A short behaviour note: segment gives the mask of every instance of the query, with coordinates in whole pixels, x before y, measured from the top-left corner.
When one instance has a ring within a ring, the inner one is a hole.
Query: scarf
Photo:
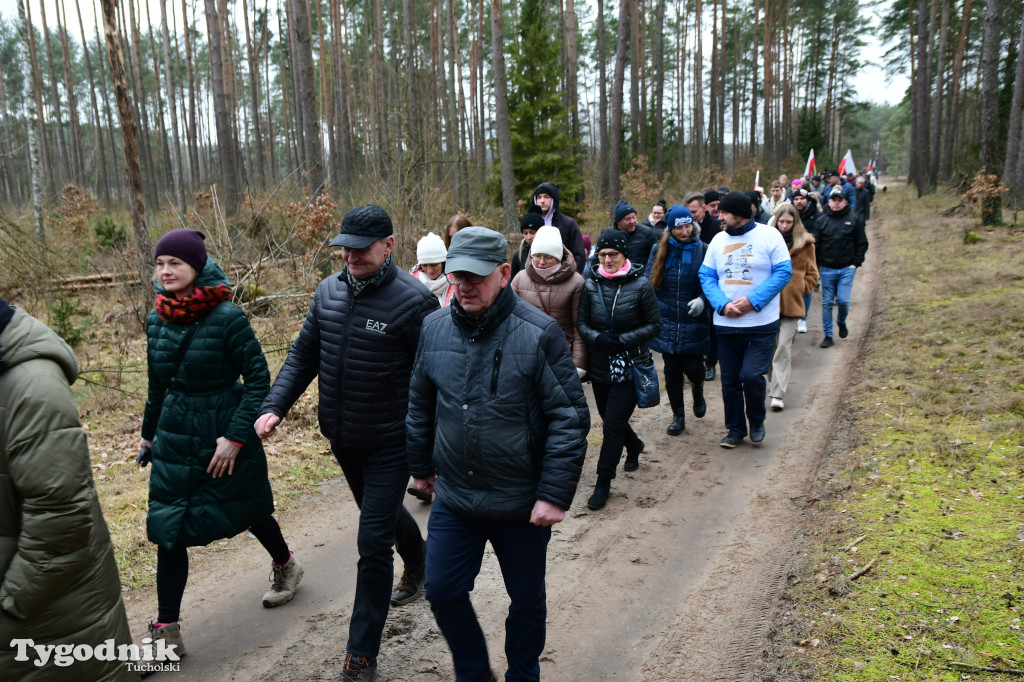
[[[792,249],[793,243],[793,229],[783,232],[780,231],[784,239],[787,249]]]
[[[447,279],[446,275],[442,274],[439,278],[431,280],[424,271],[421,270],[416,273],[418,278],[438,299],[443,306],[445,296],[449,286],[451,286]]]
[[[731,236],[741,236],[753,229],[756,224],[753,218],[748,223],[736,228],[727,228],[725,231]]]
[[[531,262],[530,266],[546,281],[549,281],[558,273],[562,266],[561,261],[552,266],[547,268],[539,268]]]
[[[599,266],[598,272],[602,276],[611,279],[625,276],[630,270],[632,266],[630,262],[627,258],[622,268],[614,273],[611,273],[605,270],[603,263]]]
[[[670,234],[668,240],[668,246],[669,250],[665,262],[665,270],[674,269],[678,267],[688,268],[691,262],[697,235],[694,231],[686,242],[679,242],[674,236]]]
[[[381,266],[376,272],[367,278],[359,279],[352,275],[347,266],[343,271],[341,276],[348,285],[352,293],[353,298],[358,297],[366,288],[379,282],[390,269],[393,265],[393,261],[392,254],[389,253],[386,257]]]
[[[214,286],[207,286],[197,287],[188,295],[180,299],[160,293],[156,296],[155,309],[160,318],[167,322],[177,324],[190,324],[213,309],[222,302],[232,299],[232,292],[229,286],[225,284]]]

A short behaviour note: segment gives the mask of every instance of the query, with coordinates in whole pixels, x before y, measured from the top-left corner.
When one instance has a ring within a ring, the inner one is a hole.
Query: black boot
[[[645,446],[644,442],[638,439],[635,448],[626,447],[626,456],[623,468],[624,471],[629,472],[636,471],[639,467],[639,457]]]
[[[694,416],[698,418],[705,416],[707,408],[703,393],[703,382],[696,383],[691,383],[692,394],[693,398],[693,406],[692,408]]]
[[[667,435],[676,436],[680,435],[685,428],[685,416],[682,414],[675,414],[673,420],[666,430]]]
[[[587,507],[591,510],[599,510],[605,508],[610,492],[610,483],[611,479],[603,476],[599,476],[593,493],[587,501]]]

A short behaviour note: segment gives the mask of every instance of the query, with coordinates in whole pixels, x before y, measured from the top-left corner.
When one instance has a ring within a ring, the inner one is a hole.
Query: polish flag
[[[806,177],[810,177],[813,175],[815,168],[815,160],[813,148],[810,151],[804,175]]]
[[[841,174],[848,173],[852,173],[856,174],[857,170],[850,151],[849,148],[839,165],[838,172]]]

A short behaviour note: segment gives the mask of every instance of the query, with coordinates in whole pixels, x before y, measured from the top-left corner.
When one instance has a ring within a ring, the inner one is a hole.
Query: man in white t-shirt
[[[719,210],[723,230],[711,240],[699,272],[702,288],[714,311],[713,321],[718,338],[720,372],[727,433],[719,445],[733,449],[749,434],[752,443],[761,443],[765,437],[766,383],[764,376],[770,368],[774,341],[779,329],[779,293],[791,279],[792,271],[789,252],[781,233],[777,229],[754,222],[750,199],[742,192],[730,192],[720,201]]]

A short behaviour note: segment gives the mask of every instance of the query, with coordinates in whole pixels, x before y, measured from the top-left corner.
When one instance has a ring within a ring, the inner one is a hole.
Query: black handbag
[[[649,350],[644,358],[638,361],[634,360],[625,351],[610,358],[610,371],[613,383],[619,375],[623,375],[621,381],[625,381],[625,368],[619,369],[622,364],[629,365],[632,371],[633,385],[638,407],[642,409],[656,406],[660,404],[660,384],[656,368]],[[603,291],[598,281],[599,298],[609,322],[611,332],[617,334],[614,325],[612,316],[609,312],[603,296]],[[617,291],[616,297],[613,301],[613,311],[617,300]]]

